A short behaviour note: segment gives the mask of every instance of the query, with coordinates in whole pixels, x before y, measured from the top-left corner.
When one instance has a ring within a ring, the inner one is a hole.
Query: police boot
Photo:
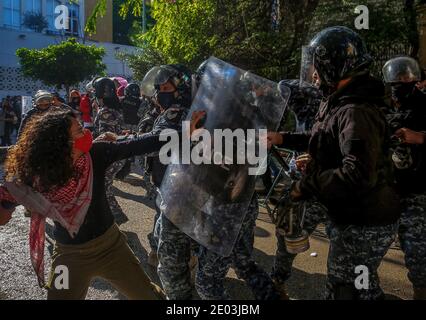
[[[414,292],[413,299],[416,300],[426,300],[426,288],[413,288]]]
[[[290,298],[287,292],[285,287],[285,283],[284,282],[280,282],[273,280],[274,286],[280,297],[280,300],[290,300]]]

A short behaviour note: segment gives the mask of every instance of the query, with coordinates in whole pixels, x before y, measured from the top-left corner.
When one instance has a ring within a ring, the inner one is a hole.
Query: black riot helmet
[[[134,83],[129,83],[124,90],[124,95],[126,96],[135,97],[139,98],[140,96],[140,88],[138,84]]]
[[[392,59],[386,62],[382,70],[384,82],[390,86],[391,90],[392,99],[402,105],[409,105],[411,99],[415,99],[416,94],[420,92],[416,88],[416,84],[422,79],[421,69],[417,61],[411,57],[405,56],[401,56]]]
[[[116,89],[114,83],[111,79],[106,77],[102,77],[95,80],[93,86],[95,90],[95,97],[98,99],[102,99],[105,106],[112,108],[118,108],[119,100],[117,96]]]
[[[421,69],[417,61],[411,57],[405,56],[401,56],[389,60],[385,64],[382,70],[384,82],[388,84],[413,82],[415,83],[421,81]]]
[[[312,64],[319,77],[321,82],[321,87],[326,95],[330,94],[336,90],[339,81],[355,75],[366,70],[373,61],[372,57],[368,54],[366,46],[361,37],[355,32],[347,27],[339,26],[335,26],[320,31],[311,41],[303,55],[302,65],[306,66]]]
[[[157,66],[151,69],[145,76],[141,84],[141,90],[143,94],[152,97],[157,97],[160,92],[160,86],[168,82],[169,82],[173,85],[177,92],[177,97],[174,98],[173,105],[179,105],[186,108],[189,108],[191,103],[191,73],[189,69],[180,64],[175,64],[173,65],[167,65]]]

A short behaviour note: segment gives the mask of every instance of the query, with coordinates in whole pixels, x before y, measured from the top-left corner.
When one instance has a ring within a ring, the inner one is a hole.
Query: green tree
[[[117,54],[117,58],[121,60],[126,62],[133,72],[133,76],[135,80],[142,81],[145,75],[152,67],[160,65],[167,64],[168,62],[161,52],[157,50],[148,44],[144,43],[139,43],[139,47],[136,53],[126,53],[122,52]]]
[[[54,86],[59,89],[64,88],[68,94],[70,87],[95,76],[103,74],[106,67],[101,60],[105,54],[104,48],[99,48],[93,45],[89,46],[78,43],[73,37],[68,40],[56,45],[51,45],[45,48],[39,49],[33,49],[21,48],[16,51],[16,54],[19,58],[22,72],[24,76],[37,80],[41,80],[45,84],[49,86]]]
[[[247,69],[274,80],[297,77],[299,72],[301,49],[317,31],[329,26],[342,25],[354,28],[354,22],[358,15],[354,10],[360,3],[355,0],[182,0],[156,0],[151,2],[151,16],[156,22],[147,32],[135,35],[138,45],[158,53],[168,63],[184,63],[193,68],[210,55],[214,55],[238,66]],[[406,47],[411,46],[411,54],[416,57],[418,45],[418,36],[416,27],[415,0],[366,0],[361,3],[369,8],[370,29],[358,31],[365,39],[376,60],[374,68],[376,75],[384,59],[393,54],[407,53]],[[120,14],[140,14],[143,0],[124,0]],[[137,61],[146,65],[150,56],[139,52],[140,57],[133,60],[137,69]],[[271,26],[273,12],[277,17],[278,25]],[[279,2],[278,13],[274,10]],[[96,10],[91,17],[96,17]]]

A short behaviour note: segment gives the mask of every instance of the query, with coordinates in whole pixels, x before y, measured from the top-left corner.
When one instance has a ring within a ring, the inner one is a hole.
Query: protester
[[[53,96],[52,94],[48,92],[43,90],[40,90],[35,93],[33,104],[33,108],[28,111],[23,117],[20,125],[17,137],[19,140],[19,137],[21,133],[25,127],[26,123],[34,116],[45,112],[52,106],[53,102]]]
[[[2,141],[2,146],[8,146],[12,145],[12,143],[11,136],[17,123],[18,119],[18,118],[13,110],[9,100],[6,100],[3,104],[2,111],[3,109],[4,129],[4,133]]]
[[[111,163],[132,156],[159,150],[164,143],[159,141],[159,136],[153,135],[143,137],[123,143],[109,142],[96,142],[92,144],[92,134],[80,125],[73,112],[54,109],[31,120],[26,126],[17,144],[10,150],[5,164],[6,176],[5,185],[0,188],[1,206],[4,210],[22,203],[31,213],[30,244],[31,259],[41,286],[45,286],[44,275],[44,261],[45,221],[47,217],[55,222],[54,236],[56,240],[48,289],[48,299],[84,299],[91,281],[95,277],[101,277],[107,280],[122,293],[131,299],[157,299],[162,296],[161,289],[151,282],[139,264],[138,260],[126,242],[126,238],[115,223],[105,195],[105,172]],[[69,290],[62,290],[55,285],[57,275],[55,271],[57,266],[65,266],[69,273]],[[200,115],[194,114],[191,127],[193,131],[200,118]],[[111,140],[111,135],[106,134],[103,138]]]
[[[72,91],[71,89],[69,96],[69,100],[68,104],[72,109],[76,111],[80,111],[80,107],[81,95],[79,91],[75,89],[73,89]]]

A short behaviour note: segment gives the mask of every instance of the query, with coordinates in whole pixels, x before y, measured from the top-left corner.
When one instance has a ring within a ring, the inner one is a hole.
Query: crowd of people
[[[21,204],[31,213],[30,242],[31,260],[40,284],[48,290],[48,299],[84,299],[92,278],[103,277],[130,299],[154,299],[191,300],[194,286],[199,296],[207,300],[230,299],[224,285],[227,272],[233,267],[259,300],[288,300],[285,284],[290,276],[296,252],[292,251],[285,235],[277,230],[278,249],[271,275],[258,265],[253,257],[254,229],[259,210],[257,195],[254,191],[245,213],[226,212],[244,217],[230,255],[224,256],[189,237],[166,214],[157,200],[155,222],[148,237],[150,246],[149,263],[157,268],[162,289],[148,278],[117,224],[121,209],[112,192],[113,177],[126,175],[137,158],[160,196],[168,165],[161,162],[158,152],[165,143],[159,134],[166,129],[173,129],[183,134],[182,122],[189,117],[191,135],[209,118],[205,111],[190,112],[192,102],[203,81],[208,64],[207,60],[193,73],[181,64],[158,66],[149,71],[140,86],[120,78],[97,77],[87,84],[85,92],[70,90],[67,102],[56,93],[38,91],[34,97],[34,107],[23,116],[10,122],[18,132],[18,142],[9,149],[5,164],[5,182],[0,188],[0,226],[8,223],[16,206]],[[398,236],[414,291],[414,299],[426,299],[426,85],[424,75],[417,61],[407,56],[394,57],[383,66],[383,80],[375,79],[369,71],[372,60],[361,37],[347,27],[331,27],[319,32],[304,50],[302,65],[306,71],[301,80],[284,80],[277,84],[281,92],[290,92],[287,111],[281,122],[285,123],[290,111],[296,115],[297,132],[269,131],[267,139],[268,150],[278,146],[298,152],[296,167],[298,174],[291,185],[283,191],[280,203],[286,208],[288,203],[301,204],[305,207],[303,230],[309,236],[321,222],[325,224],[330,242],[325,299],[384,299],[377,270],[387,251]],[[55,245],[49,279],[45,282],[43,257],[46,218],[53,219]],[[248,109],[270,104],[267,90],[247,85],[251,102]],[[66,265],[71,276],[68,291],[55,287],[55,267]],[[358,288],[355,283],[357,266],[365,266],[369,272],[368,288]],[[9,102],[3,102],[3,112],[14,112]],[[385,90],[391,91],[390,104],[385,99]],[[12,145],[6,137],[3,145]]]

